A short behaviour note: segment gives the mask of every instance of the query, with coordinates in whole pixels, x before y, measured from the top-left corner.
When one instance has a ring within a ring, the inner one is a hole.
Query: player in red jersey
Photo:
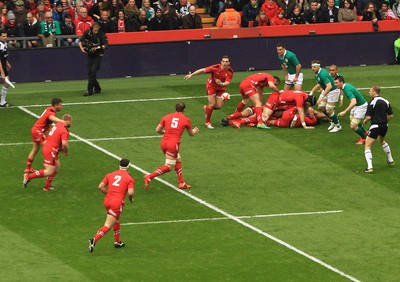
[[[222,108],[223,102],[223,98],[220,96],[226,91],[226,87],[229,85],[232,80],[233,74],[233,70],[230,66],[230,60],[228,56],[223,56],[220,64],[213,65],[208,67],[199,69],[192,73],[185,76],[184,79],[186,80],[190,79],[194,75],[205,73],[211,73],[210,77],[206,80],[206,89],[208,101],[208,104],[203,107],[206,115],[205,126],[210,129],[214,128],[211,124],[211,117],[213,110],[218,110]]]
[[[68,156],[68,142],[69,132],[68,128],[72,125],[72,115],[66,114],[62,117],[62,121],[53,126],[49,133],[47,140],[43,146],[42,151],[44,158],[44,169],[40,170],[37,170],[30,174],[24,174],[23,184],[25,188],[30,181],[35,178],[40,178],[47,177],[46,183],[43,188],[44,191],[55,190],[51,185],[52,181],[56,175],[60,167],[60,162],[58,156],[60,151],[66,156]]]
[[[106,195],[104,199],[104,206],[107,212],[107,214],[104,226],[99,229],[94,237],[89,240],[89,252],[92,253],[97,242],[112,228],[114,232],[114,248],[122,248],[126,246],[120,239],[120,216],[124,207],[124,199],[128,191],[129,202],[133,203],[134,191],[134,179],[128,172],[130,161],[127,159],[120,159],[119,170],[113,172],[106,175],[99,185],[98,188]]]
[[[200,131],[197,127],[192,128],[189,118],[184,115],[185,105],[182,101],[176,104],[176,112],[164,116],[156,128],[156,132],[163,135],[163,137],[160,146],[166,157],[165,164],[149,174],[145,175],[144,180],[144,185],[147,191],[149,188],[149,184],[152,179],[168,172],[175,168],[179,183],[178,187],[181,189],[186,189],[191,188],[191,185],[186,184],[182,175],[182,170],[181,157],[179,153],[181,137],[186,128],[189,135],[193,136]]]
[[[316,101],[315,96],[306,94],[308,93],[301,91],[285,90],[280,93],[277,92],[271,93],[263,110],[263,116],[262,118],[265,123],[272,115],[275,109],[277,109],[278,105],[290,104],[295,103],[299,116],[301,124],[305,129],[311,129],[315,128],[307,125],[305,121],[304,105],[306,101],[310,103],[311,106],[315,105]]]
[[[62,107],[62,100],[59,98],[53,98],[51,102],[51,106],[47,107],[33,126],[31,130],[32,139],[33,145],[32,149],[28,156],[24,173],[31,173],[35,171],[32,168],[32,164],[36,155],[39,150],[41,145],[43,145],[46,139],[46,134],[51,124],[61,122],[63,121],[55,116],[57,112],[61,111]]]
[[[266,129],[270,129],[263,123],[262,116],[263,94],[263,88],[267,86],[271,88],[273,91],[280,92],[276,85],[279,85],[280,81],[279,77],[271,75],[267,73],[258,73],[249,76],[243,80],[240,84],[240,92],[242,96],[242,101],[237,105],[236,112],[226,118],[222,120],[222,124],[226,123],[229,119],[234,118],[242,111],[245,106],[250,100],[254,103],[257,120],[257,128]]]
[[[291,107],[281,113],[281,117],[270,119],[267,121],[267,125],[269,126],[286,127],[302,127],[301,123],[300,116],[297,112],[297,108],[295,107]],[[314,111],[309,102],[306,102],[305,105],[305,113],[304,120],[307,126],[312,126],[316,124],[318,120],[316,116],[314,115]],[[275,115],[276,110],[273,114]]]

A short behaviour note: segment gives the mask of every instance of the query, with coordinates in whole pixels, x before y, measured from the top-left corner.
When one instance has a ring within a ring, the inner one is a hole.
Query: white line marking
[[[158,138],[162,138],[161,134],[156,136],[142,136],[124,137],[105,138],[101,138],[87,139],[86,140],[94,142],[99,141],[106,141],[123,140],[142,139]],[[23,143],[0,143],[0,146],[9,146],[28,145],[32,145],[32,142],[25,142]],[[80,140],[69,140],[69,142],[83,142]]]
[[[218,218],[200,218],[196,219],[176,220],[159,221],[145,222],[120,223],[122,224],[120,225],[146,225],[159,224],[180,223],[197,222],[208,221],[229,220],[229,218],[225,217],[220,217]],[[261,218],[274,217],[295,216],[308,215],[325,214],[340,213],[344,211],[342,210],[337,210],[333,211],[308,212],[292,213],[274,214],[259,215],[249,216],[237,216],[237,218],[242,219]]]
[[[154,178],[157,180],[167,186],[201,204],[205,206],[246,227],[265,237],[266,237],[291,250],[305,257],[330,270],[350,280],[355,282],[359,282],[359,280],[330,265],[307,253],[291,245],[268,233],[263,231],[252,225],[247,223],[239,218],[189,193],[183,190],[160,178]],[[122,158],[116,155],[101,147],[71,132],[70,135],[96,149],[117,160]],[[23,111],[37,118],[40,117],[39,116],[28,110],[23,107],[19,106],[18,108]],[[150,173],[141,168],[135,165],[130,164],[131,167],[144,174]]]
[[[190,97],[181,97],[171,98],[173,97],[165,98],[161,98],[143,99],[139,99],[121,100],[101,101],[85,102],[67,103],[63,103],[63,106],[84,105],[90,105],[105,104],[120,103],[124,103],[145,102],[157,101],[178,100],[182,100],[195,99],[206,98],[206,96],[194,96]],[[19,106],[22,107],[26,108],[37,107],[46,107],[49,105],[26,105],[24,106]],[[235,94],[238,95],[240,94]]]
[[[63,103],[63,106],[86,105],[110,104],[117,103],[127,103],[146,102],[157,101],[178,100],[200,99],[206,98],[208,96],[189,96],[187,97],[173,97],[163,98],[141,99],[137,99],[121,100],[101,101],[85,102],[67,103]],[[29,105],[17,106],[17,108],[24,107],[22,108],[44,107],[48,107],[48,103],[43,105]],[[384,87],[381,87],[381,89],[396,89],[400,88],[400,86],[388,86]],[[359,90],[368,90],[371,88],[369,87],[365,88],[356,88]],[[239,94],[229,94],[233,97],[238,96],[242,96]],[[9,108],[13,108],[16,106],[12,106]],[[269,94],[271,93],[267,93],[265,94]]]

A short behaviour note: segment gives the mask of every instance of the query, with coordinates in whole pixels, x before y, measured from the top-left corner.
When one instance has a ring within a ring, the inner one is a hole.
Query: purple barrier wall
[[[364,64],[371,65],[395,63],[393,47],[393,42],[398,36],[397,32],[372,33],[337,35],[324,35],[301,37],[248,38],[242,39],[161,43],[122,45],[111,45],[106,52],[98,77],[106,78],[130,76],[138,76],[180,74],[219,62],[222,55],[227,55],[231,56],[232,67],[237,71],[244,71],[250,68],[259,69],[279,69],[275,46],[279,42],[283,42],[289,50],[293,50],[297,55],[304,68],[308,68],[311,59],[320,59],[323,65],[336,64],[340,66],[359,65]],[[25,82],[52,80],[75,80],[87,78],[86,63],[86,55],[80,52],[79,48],[53,48],[51,49],[23,50],[10,50],[9,60],[13,68],[10,74],[12,81]]]

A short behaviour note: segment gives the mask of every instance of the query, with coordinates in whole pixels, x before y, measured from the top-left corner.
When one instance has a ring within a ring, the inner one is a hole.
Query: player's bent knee
[[[331,116],[334,114],[335,110],[335,106],[333,105],[328,104],[327,106],[326,104],[326,112]]]

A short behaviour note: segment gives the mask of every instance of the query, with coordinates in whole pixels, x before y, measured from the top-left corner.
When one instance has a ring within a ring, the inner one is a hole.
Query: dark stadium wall
[[[346,34],[342,35],[319,35],[280,37],[266,37],[231,39],[190,41],[120,45],[110,45],[104,57],[99,76],[105,78],[132,76],[168,75],[183,74],[211,64],[218,63],[222,55],[229,55],[234,71],[257,70],[268,70],[280,68],[277,58],[275,47],[278,42],[284,43],[288,49],[294,51],[301,62],[304,69],[309,67],[311,60],[318,59],[325,65],[335,64],[342,66],[374,65],[395,63],[393,43],[398,36],[398,32],[380,32],[376,33]],[[21,82],[27,82],[51,80],[78,80],[87,78],[86,61],[86,55],[80,52],[80,48],[48,48],[33,50],[10,50],[9,60],[12,65],[10,76],[12,81]]]

